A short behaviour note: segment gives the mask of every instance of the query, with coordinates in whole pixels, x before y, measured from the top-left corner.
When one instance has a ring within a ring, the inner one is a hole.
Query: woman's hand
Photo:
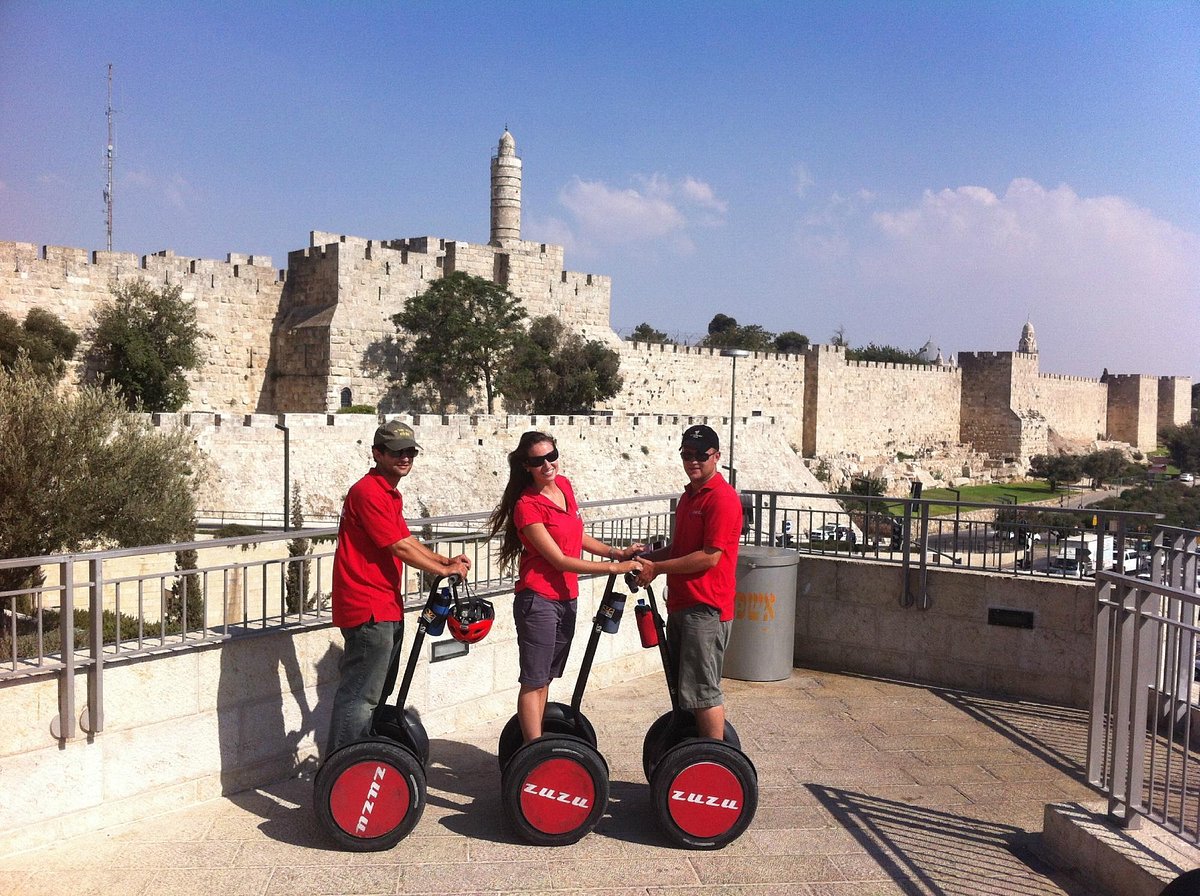
[[[632,559],[645,550],[645,544],[638,542],[616,551],[614,555],[616,560],[625,561]]]

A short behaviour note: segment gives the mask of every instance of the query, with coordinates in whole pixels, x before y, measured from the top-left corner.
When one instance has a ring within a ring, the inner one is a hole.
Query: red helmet
[[[494,608],[490,602],[469,594],[465,600],[458,601],[449,614],[447,622],[450,633],[455,640],[468,644],[480,642],[490,631],[495,617]]]

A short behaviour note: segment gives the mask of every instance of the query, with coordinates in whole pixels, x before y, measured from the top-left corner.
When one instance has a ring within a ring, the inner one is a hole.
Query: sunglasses
[[[527,457],[523,462],[524,466],[529,469],[537,469],[541,467],[546,463],[555,463],[559,458],[559,450],[556,448],[551,451],[543,455]]]
[[[713,453],[707,450],[702,453],[698,453],[694,451],[686,449],[681,449],[680,452],[681,459],[685,462],[693,462],[697,461],[703,463],[707,461]]]
[[[409,448],[398,450],[394,450],[383,448],[381,450],[389,457],[397,459],[406,458],[410,460],[415,459],[419,454],[418,449],[413,448]]]

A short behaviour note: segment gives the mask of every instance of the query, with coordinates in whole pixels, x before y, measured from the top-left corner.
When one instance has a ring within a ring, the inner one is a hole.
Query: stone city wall
[[[729,417],[616,414],[560,417],[400,415],[413,425],[422,453],[401,486],[409,518],[491,510],[500,497],[508,476],[507,455],[526,430],[535,429],[553,434],[562,453],[561,472],[571,480],[580,501],[624,498],[639,495],[678,494],[686,483],[678,456],[680,435],[689,424],[705,422],[717,430],[727,450]],[[284,435],[275,424],[288,426],[290,480],[293,491],[300,490],[306,515],[337,514],[348,487],[371,467],[371,441],[379,419],[373,415],[345,414],[232,415],[194,413],[151,415],[156,426],[186,425],[209,462],[197,499],[200,510],[282,514]],[[771,417],[739,417],[735,422],[737,483],[740,488],[819,492],[825,491]]]
[[[1157,378],[1144,375],[1132,374],[1112,376],[1107,380],[1108,394],[1107,430],[1109,438],[1127,443],[1142,451],[1152,451],[1157,445],[1158,402],[1159,387]]]
[[[804,451],[805,455],[862,454],[918,450],[960,442],[960,371],[954,367],[847,361],[843,346],[815,345],[805,353],[805,428]]]
[[[1191,378],[1164,376],[1158,379],[1158,403],[1157,426],[1159,431],[1171,426],[1186,425],[1191,419]]]
[[[612,409],[633,414],[656,414],[729,416],[733,382],[733,359],[721,356],[718,349],[621,341],[614,347],[619,353],[623,384],[621,392],[607,403]],[[804,356],[767,353],[754,353],[737,360],[736,402],[733,409],[739,417],[773,417],[790,445],[799,451],[802,444],[804,409]]]
[[[183,299],[194,303],[200,327],[212,337],[201,341],[202,368],[188,374],[191,406],[197,409],[269,410],[266,375],[271,331],[283,287],[283,272],[273,268],[270,257],[230,254],[225,262],[178,257],[169,251],[142,256],[13,242],[0,242],[0,308],[20,321],[36,306],[49,310],[82,337],[94,325],[97,308],[112,300],[111,288],[121,283],[143,279],[156,289],[164,285],[180,285]],[[71,374],[78,376],[90,345],[81,339]]]

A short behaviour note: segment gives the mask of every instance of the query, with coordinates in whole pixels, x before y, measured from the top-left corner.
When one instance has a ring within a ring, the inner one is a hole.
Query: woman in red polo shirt
[[[586,534],[570,481],[558,474],[558,452],[554,438],[542,432],[524,432],[516,449],[508,454],[510,474],[502,499],[490,518],[491,535],[502,535],[499,558],[502,568],[518,564],[514,609],[520,661],[517,714],[525,742],[540,737],[550,681],[563,675],[574,633],[578,592],[578,573],[607,574],[640,571],[640,562],[631,558],[645,547],[638,543],[618,550]],[[608,563],[581,559],[583,550],[616,562]]]

